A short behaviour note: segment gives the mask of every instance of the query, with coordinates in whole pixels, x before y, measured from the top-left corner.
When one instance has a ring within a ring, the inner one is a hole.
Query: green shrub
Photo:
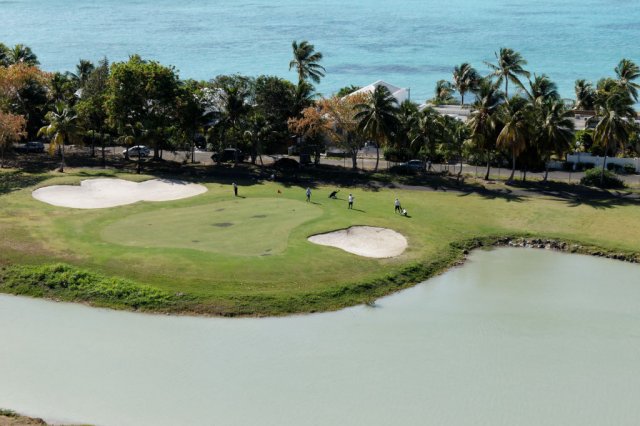
[[[410,150],[405,148],[391,147],[387,147],[384,151],[384,159],[388,161],[397,162],[405,162],[411,159],[412,154]]]
[[[622,169],[623,169],[624,173],[629,174],[634,174],[636,173],[636,169],[634,165],[628,163],[624,165]]]
[[[585,176],[581,180],[581,184],[589,186],[593,186],[605,188],[623,188],[624,184],[622,180],[609,171],[605,171],[603,181],[601,186],[601,175],[602,171],[601,168],[593,168],[586,171]]]
[[[135,283],[129,280],[105,276],[64,264],[59,263],[34,266],[13,266],[0,271],[0,287],[5,291],[13,294],[52,298],[78,302],[88,302],[101,306],[149,310],[169,308],[178,302],[186,300],[184,296],[176,295],[151,287]]]

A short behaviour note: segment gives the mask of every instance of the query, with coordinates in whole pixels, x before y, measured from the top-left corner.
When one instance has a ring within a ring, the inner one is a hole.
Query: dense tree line
[[[615,77],[604,78],[594,84],[585,80],[576,80],[574,102],[561,99],[556,86],[545,74],[532,74],[525,69],[527,62],[518,52],[504,47],[495,53],[495,61],[486,63],[489,73],[484,76],[468,62],[455,66],[450,80],[437,81],[434,98],[421,108],[408,100],[400,104],[382,85],[369,94],[354,93],[359,87],[349,85],[330,98],[318,98],[314,86],[324,77],[323,56],[307,41],[294,41],[289,69],[297,74],[296,83],[274,76],[220,75],[208,81],[182,80],[175,69],[134,55],[124,62],[109,63],[106,58],[96,63],[81,59],[73,73],[48,73],[40,70],[37,56],[27,46],[17,45],[12,48],[0,43],[0,152],[20,138],[46,137],[53,152],[58,152],[64,168],[64,144],[85,143],[94,157],[100,147],[102,159],[105,163],[105,147],[113,144],[150,146],[156,159],[162,158],[164,150],[184,150],[193,153],[197,145],[206,145],[215,151],[233,146],[249,153],[254,163],[262,153],[284,152],[293,142],[317,160],[328,142],[338,146],[350,155],[355,169],[358,150],[367,142],[374,142],[379,160],[381,147],[387,159],[399,161],[418,157],[427,162],[462,162],[463,158],[486,163],[486,179],[492,166],[508,160],[512,170],[509,180],[513,180],[517,169],[528,170],[543,168],[553,156],[560,158],[571,150],[588,148],[610,157],[632,150],[638,137],[633,106],[638,100],[640,69],[634,62],[624,58],[615,69]],[[594,129],[576,142],[571,118],[574,109],[594,111]],[[465,122],[437,113],[433,105],[457,103],[470,111],[469,121]]]

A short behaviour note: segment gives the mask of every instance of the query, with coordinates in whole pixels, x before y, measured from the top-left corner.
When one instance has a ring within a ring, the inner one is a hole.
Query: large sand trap
[[[385,228],[366,226],[354,226],[349,228],[322,234],[314,235],[308,238],[309,241],[316,244],[339,248],[350,253],[366,257],[377,258],[386,258],[398,256],[404,252],[408,244],[406,238],[398,232]]]
[[[57,206],[84,209],[106,208],[130,204],[142,201],[166,201],[192,197],[206,192],[207,188],[202,185],[173,180],[155,179],[139,183],[113,178],[98,178],[82,181],[80,186],[72,185],[58,185],[45,187],[35,190],[32,194],[34,198],[40,201]]]

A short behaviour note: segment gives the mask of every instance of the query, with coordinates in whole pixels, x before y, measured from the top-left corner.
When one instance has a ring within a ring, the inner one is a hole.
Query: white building
[[[400,104],[406,100],[410,99],[410,88],[401,88],[381,80],[379,80],[362,88],[346,96],[347,97],[356,94],[369,94],[373,93],[378,86],[383,86],[387,88],[393,97],[397,100],[398,104]]]

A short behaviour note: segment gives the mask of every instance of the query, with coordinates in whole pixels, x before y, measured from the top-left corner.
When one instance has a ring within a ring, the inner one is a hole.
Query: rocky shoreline
[[[534,238],[522,237],[501,237],[493,240],[488,243],[486,241],[478,240],[474,241],[471,249],[465,249],[463,253],[466,256],[472,249],[485,247],[507,247],[530,248],[550,250],[569,253],[582,254],[618,260],[631,263],[640,263],[640,253],[633,253],[617,251],[611,251],[601,248],[572,242],[568,242],[557,239]]]

